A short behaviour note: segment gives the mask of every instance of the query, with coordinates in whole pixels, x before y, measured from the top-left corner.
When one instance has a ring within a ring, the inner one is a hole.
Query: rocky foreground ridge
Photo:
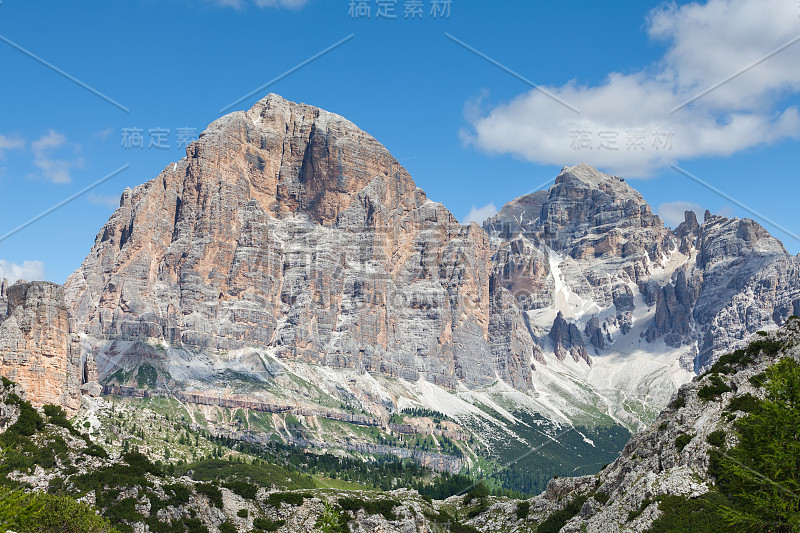
[[[527,532],[537,530],[538,525],[550,519],[547,531],[574,532],[647,532],[664,513],[662,499],[666,496],[689,502],[716,490],[717,480],[713,464],[714,456],[737,444],[736,421],[748,416],[754,402],[765,397],[763,373],[786,356],[800,362],[800,316],[792,316],[784,327],[769,334],[765,333],[746,348],[726,356],[708,372],[681,387],[670,404],[650,426],[633,436],[625,446],[619,458],[596,475],[576,478],[557,478],[550,481],[545,492],[526,503],[524,517],[516,513],[517,503],[500,500],[468,523],[483,531]],[[681,524],[707,524],[698,507]],[[718,522],[717,531],[728,531],[724,522]],[[669,531],[664,524],[660,524],[658,531]],[[551,520],[555,513],[561,513],[559,520]],[[794,495],[786,496],[788,506]],[[447,501],[455,503],[455,497]]]

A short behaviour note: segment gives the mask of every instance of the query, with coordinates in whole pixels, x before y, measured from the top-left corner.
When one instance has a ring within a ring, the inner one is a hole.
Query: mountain
[[[0,345],[8,370],[46,355],[53,369],[35,374],[71,408],[77,400],[77,387],[97,396],[100,382],[105,393],[140,407],[156,405],[189,424],[252,443],[273,442],[356,457],[389,456],[411,459],[439,471],[464,472],[493,479],[496,485],[531,494],[543,489],[551,475],[590,474],[615,458],[632,433],[648,426],[675,393],[724,354],[745,345],[756,331],[775,329],[800,307],[799,261],[755,221],[707,215],[701,225],[690,211],[679,228],[667,229],[638,192],[623,179],[584,165],[563,168],[551,188],[514,199],[483,225],[463,225],[441,204],[430,200],[386,148],[346,119],[315,107],[268,95],[249,110],[221,117],[153,180],[122,193],[119,207],[98,234],[87,257],[48,306],[59,319],[32,322],[15,316],[28,307],[16,305],[1,325],[6,339],[32,339]],[[70,341],[56,351],[40,348],[52,327]],[[33,391],[31,399],[37,406],[57,399]],[[511,472],[502,465],[526,457]],[[39,313],[35,297],[26,316]]]
[[[237,112],[217,120],[189,149],[186,158],[167,167],[158,178],[123,194],[120,208],[101,231],[89,256],[66,283],[67,300],[79,325],[87,334],[159,339],[174,344],[221,351],[250,346],[270,347],[276,357],[380,373],[413,381],[422,378],[450,389],[462,382],[474,386],[490,384],[496,377],[489,346],[488,239],[478,227],[464,227],[440,204],[431,202],[383,146],[340,116],[270,95],[245,113]],[[509,370],[522,365],[520,361],[503,361]]]

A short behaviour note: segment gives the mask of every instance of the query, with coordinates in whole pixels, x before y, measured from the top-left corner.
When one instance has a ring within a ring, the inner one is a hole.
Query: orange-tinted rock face
[[[237,112],[217,120],[187,151],[187,158],[169,166],[158,178],[123,194],[120,208],[101,231],[90,254],[66,284],[67,303],[80,329],[91,334],[164,338],[172,343],[224,350],[249,345],[275,347],[278,356],[389,374],[415,380],[421,376],[448,387],[460,380],[472,385],[491,383],[497,378],[489,336],[491,259],[487,234],[476,226],[463,227],[443,205],[429,201],[394,157],[375,139],[338,115],[269,95],[247,112]],[[526,364],[502,364],[503,368],[524,368]]]
[[[7,289],[8,316],[0,325],[0,374],[18,383],[24,388],[28,398],[34,405],[59,404],[69,409],[76,409],[81,404],[78,393],[80,352],[78,338],[69,334],[69,317],[64,301],[63,287],[46,281],[15,284]]]

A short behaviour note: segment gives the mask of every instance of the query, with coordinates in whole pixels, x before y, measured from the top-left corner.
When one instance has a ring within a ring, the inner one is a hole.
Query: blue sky
[[[397,19],[377,18],[380,1],[370,1],[370,17],[350,17],[350,0],[137,0],[76,3],[29,0],[1,0],[0,5],[0,106],[0,236],[126,164],[127,169],[0,243],[0,275],[63,281],[81,263],[124,189],[145,182],[186,153],[178,138],[197,134],[222,114],[219,110],[352,34],[351,39],[230,109],[246,109],[269,91],[343,115],[386,145],[433,200],[441,201],[461,219],[480,218],[554,177],[562,166],[584,161],[627,178],[670,224],[685,207],[757,219],[793,253],[800,252],[798,155],[800,71],[800,7],[795,0],[711,0],[693,3],[571,1],[558,3],[451,0],[448,15],[431,16],[432,0],[421,1],[422,17],[404,18],[410,0],[392,2]],[[144,148],[124,147],[125,131],[142,130]],[[674,164],[720,191],[723,196],[670,167]],[[73,80],[32,58],[30,53],[64,72]]]

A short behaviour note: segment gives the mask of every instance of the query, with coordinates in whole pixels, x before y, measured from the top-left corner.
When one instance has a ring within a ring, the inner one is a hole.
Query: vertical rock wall
[[[63,287],[49,282],[16,283],[7,289],[7,317],[0,325],[0,374],[20,384],[26,392],[28,398],[33,405],[60,404],[70,411],[80,406],[79,390],[80,378],[80,344],[77,336],[69,333],[69,317],[64,301]]]

